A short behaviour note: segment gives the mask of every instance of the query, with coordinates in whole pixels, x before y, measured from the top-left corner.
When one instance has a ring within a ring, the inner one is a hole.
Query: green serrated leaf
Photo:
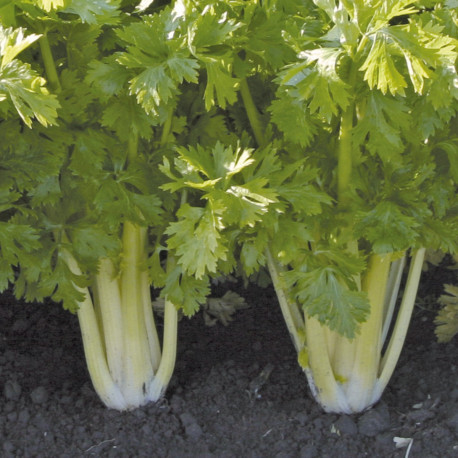
[[[185,274],[180,266],[176,266],[172,271],[168,273],[164,287],[161,292],[161,297],[171,301],[177,308],[181,309],[186,316],[192,316],[198,311],[201,305],[205,304],[207,297],[210,293],[209,280],[207,276],[197,279],[191,276]]]
[[[358,324],[365,320],[369,312],[369,304],[365,293],[351,290],[344,284],[335,270],[330,267],[323,267],[304,272],[285,272],[285,278],[291,286],[295,285],[295,295],[301,304],[306,314],[314,317],[323,324],[343,335],[351,339],[357,334]]]
[[[419,224],[413,216],[404,213],[401,207],[392,202],[384,201],[378,204],[371,210],[365,214],[359,216],[355,229],[356,234],[369,240],[373,245],[374,252],[379,254],[404,250],[413,245],[419,236],[418,230]]]
[[[128,79],[129,75],[125,68],[117,63],[114,57],[110,57],[100,61],[92,61],[89,65],[89,70],[85,80],[87,84],[92,84],[105,94],[108,96],[117,95],[120,93]]]
[[[393,96],[397,94],[404,96],[407,83],[403,76],[396,67],[392,54],[394,51],[388,43],[387,35],[380,32],[375,35],[371,49],[364,63],[359,70],[364,72],[364,80],[368,82],[369,87],[372,89],[376,87],[385,95],[389,90]]]
[[[196,207],[192,207],[188,204],[183,204],[177,212],[178,221],[170,224],[165,233],[170,236],[168,240],[168,246],[170,250],[174,250],[176,254],[178,263],[182,266],[183,270],[190,275],[194,275],[198,279],[203,278],[206,273],[216,273],[218,260],[226,260],[227,246],[221,234],[223,229],[221,217],[222,209],[213,204],[209,204],[204,208]]]
[[[240,254],[240,259],[243,265],[244,271],[248,277],[258,271],[266,263],[265,252],[268,243],[266,232],[262,231],[257,234],[256,237],[243,242]]]
[[[118,21],[118,17],[120,13],[118,9],[120,1],[116,0],[92,0],[89,2],[85,0],[72,0],[68,2],[64,0],[64,12],[76,14],[80,17],[81,21],[90,24],[102,24],[106,25],[111,24],[116,24]],[[62,0],[40,0],[49,3],[54,3],[58,2],[62,4]]]
[[[9,101],[28,127],[32,127],[32,118],[35,117],[41,124],[45,126],[56,123],[57,115],[57,110],[60,105],[55,95],[49,94],[45,87],[45,80],[37,75],[28,64],[24,64],[14,60],[0,69],[0,105],[4,101]]]
[[[270,189],[266,186],[268,182],[265,178],[258,178],[247,182],[241,186],[231,186],[226,192],[236,198],[231,200],[233,206],[230,211],[231,215],[231,219],[238,220],[239,227],[249,226],[253,226],[256,222],[260,220],[262,215],[267,212],[269,205],[278,201],[276,192]],[[237,215],[236,219],[234,215]]]
[[[269,109],[272,117],[272,121],[285,136],[286,140],[295,144],[305,147],[309,145],[317,131],[316,127],[305,104],[285,94],[278,99],[273,101]]]
[[[198,71],[199,65],[197,61],[193,59],[177,55],[177,56],[172,57],[167,60],[167,65],[170,70],[171,75],[174,80],[180,83],[186,81],[192,83],[198,83]]]
[[[218,62],[214,63],[207,63],[206,65],[207,83],[205,91],[205,106],[208,111],[211,107],[217,104],[224,109],[227,104],[232,105],[237,99],[237,88],[239,83],[239,79],[232,76],[227,69],[226,69]]]
[[[10,222],[0,222],[0,291],[4,290],[8,287],[8,283],[14,281],[14,273],[12,267],[17,265],[22,261],[22,257],[28,252],[39,249],[41,245],[39,240],[39,236],[36,230],[29,226],[22,224],[14,224]]]
[[[159,113],[157,116],[148,115],[142,107],[135,102],[132,98],[125,95],[120,95],[109,102],[105,109],[101,120],[101,124],[114,130],[120,139],[127,142],[132,133],[137,134],[141,137],[147,139],[151,138],[152,132],[152,127],[163,121]]]
[[[17,55],[41,37],[41,35],[33,34],[26,36],[24,34],[25,30],[22,28],[3,28],[0,24],[0,57],[1,59],[0,70],[13,61]]]
[[[407,131],[412,120],[408,113],[408,108],[403,100],[392,98],[388,96],[383,96],[379,93],[375,92],[368,95],[364,111],[362,116],[353,130],[353,139],[356,145],[363,145],[372,154],[378,154],[385,161],[395,161],[398,157],[405,149],[405,141],[402,134]]]
[[[86,265],[92,264],[93,267],[97,266],[98,260],[101,258],[113,256],[120,248],[118,239],[106,233],[103,229],[96,226],[77,227],[68,231],[68,233],[72,243],[72,247],[76,258],[84,261]]]
[[[205,48],[209,48],[213,46],[220,45],[230,38],[232,34],[239,26],[234,20],[228,19],[225,13],[218,15],[213,9],[207,8],[204,13],[199,16],[189,29],[190,43],[195,52],[200,53],[205,52]]]
[[[48,12],[54,9],[58,9],[62,8],[66,5],[67,1],[68,0],[37,0],[37,2],[38,6]]]
[[[329,124],[333,115],[337,115],[340,108],[343,112],[350,103],[350,97],[347,84],[341,80],[337,73],[337,67],[339,59],[342,53],[342,49],[328,48],[321,48],[301,53],[299,57],[304,58],[307,64],[305,68],[300,64],[301,71],[295,74],[292,80],[285,76],[282,84],[293,85],[297,88],[298,95],[306,100],[309,100],[309,108],[311,113],[318,112],[325,118]]]
[[[130,93],[136,95],[138,103],[144,108],[147,113],[156,113],[156,107],[162,103],[160,102],[166,102],[172,97],[175,86],[174,82],[166,73],[164,66],[160,65],[161,66],[151,67],[141,73],[130,81]]]

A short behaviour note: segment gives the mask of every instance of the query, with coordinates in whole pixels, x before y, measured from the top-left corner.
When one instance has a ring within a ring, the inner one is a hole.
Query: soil
[[[178,359],[175,373],[165,397],[158,403],[128,412],[109,411],[101,403],[94,392],[86,370],[76,317],[54,304],[25,304],[16,302],[9,292],[0,297],[0,457],[101,457],[242,458],[383,457],[439,458],[458,457],[458,337],[446,344],[438,344],[435,339],[433,321],[443,281],[456,282],[456,272],[440,267],[426,272],[405,347],[394,375],[380,402],[367,412],[352,416],[324,413],[311,397],[304,374],[300,369],[272,289],[251,288],[238,290],[252,306],[238,312],[230,325],[205,326],[202,315],[180,321]],[[264,384],[255,384],[261,372],[268,364],[274,367]],[[394,438],[405,438],[404,448],[397,448]]]

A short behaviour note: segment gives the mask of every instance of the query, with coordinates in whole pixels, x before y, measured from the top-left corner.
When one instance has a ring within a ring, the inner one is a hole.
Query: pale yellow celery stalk
[[[345,208],[348,201],[348,197],[346,193],[349,187],[351,180],[353,164],[353,145],[352,138],[353,120],[355,109],[355,104],[353,101],[342,114],[340,127],[338,147],[338,161],[337,172],[338,180],[337,184],[338,202],[339,206]],[[352,374],[353,366],[357,349],[354,342],[339,334],[334,331],[328,330],[326,333],[327,337],[326,341],[331,360],[332,366],[336,379],[343,383],[347,381]],[[350,228],[343,230],[345,237],[350,238],[347,243],[346,250],[357,257],[359,253],[358,240],[351,240]],[[359,275],[354,278],[357,288],[361,291],[361,279]],[[350,79],[354,80],[356,73],[356,68],[353,64],[350,73]]]
[[[153,318],[149,287],[149,280],[146,268],[146,259],[147,229],[126,220],[123,224],[122,240],[123,246],[120,283],[123,336],[122,379],[121,389],[129,406],[134,407],[145,404],[148,400],[146,393],[147,388],[153,378],[161,357],[160,352],[160,346]],[[138,148],[138,134],[132,134],[128,141],[128,160],[132,161],[136,159]]]
[[[391,254],[379,255],[374,254],[370,258],[367,271],[363,278],[362,289],[367,293],[370,306],[370,314],[366,321],[360,325],[360,331],[355,340],[356,349],[354,365],[350,376],[344,387],[351,411],[358,412],[363,410],[372,404],[373,392],[376,382],[381,354],[381,337],[384,309],[384,302],[391,258]]]
[[[145,403],[145,394],[146,386],[154,376],[151,360],[150,350],[147,338],[147,332],[144,320],[144,315],[140,277],[141,269],[140,261],[142,248],[139,227],[132,222],[126,221],[123,226],[123,251],[121,285],[122,321],[124,328],[123,380],[122,391],[128,404],[134,407]]]
[[[177,326],[178,320],[177,311],[173,303],[166,299],[165,302],[164,317],[163,351],[158,370],[155,375],[155,376],[147,387],[147,395],[148,399],[154,401],[160,398],[165,391],[173,374],[175,365],[177,344]]]
[[[123,329],[122,312],[120,291],[118,279],[115,276],[115,271],[112,261],[108,258],[102,258],[99,263],[99,270],[95,278],[94,290],[95,294],[95,299],[100,315],[100,326],[102,334],[104,338],[105,351],[109,369],[115,382],[118,386],[122,386],[123,372]]]
[[[75,287],[86,297],[80,304],[77,312],[88,370],[95,390],[102,401],[107,407],[119,410],[124,410],[127,406],[125,399],[118,386],[115,382],[110,372],[107,362],[103,342],[101,337],[98,323],[88,288]],[[70,270],[77,275],[83,275],[75,259],[67,250],[63,248],[60,253]]]
[[[123,392],[127,398],[137,403],[135,399],[141,398],[143,403],[158,400],[167,387],[174,370],[176,356],[177,338],[177,309],[166,297],[164,320],[163,351],[161,356],[160,346],[153,315],[149,287],[149,280],[146,268],[146,250],[147,230],[127,221],[123,228],[123,265],[121,281],[121,294],[123,306],[123,320],[125,327],[124,352],[124,370],[126,374],[124,379]],[[167,142],[173,119],[173,111],[171,108],[162,132],[161,141],[162,146]],[[138,141],[138,135],[133,135],[129,138],[128,153],[129,160],[134,159],[137,153]]]
[[[352,413],[363,411],[378,401],[391,377],[403,346],[417,292],[425,250],[420,248],[413,256],[404,295],[390,342],[382,359],[383,331],[385,327],[387,297],[391,301],[391,295],[386,286],[395,290],[399,288],[399,269],[403,263],[402,259],[399,264],[395,261],[394,270],[391,270],[391,254],[371,256],[367,270],[362,283],[362,289],[368,293],[371,310],[368,320],[362,324],[358,335],[353,340],[334,334],[312,317],[306,317],[306,342],[309,366],[304,368],[313,394],[326,412]],[[330,348],[334,348],[334,354],[326,352]],[[342,346],[343,350],[338,352],[338,347]],[[332,339],[331,346],[327,340]]]
[[[158,369],[161,358],[161,351],[159,339],[156,328],[152,307],[150,287],[150,282],[146,264],[147,227],[143,227],[139,229],[140,233],[140,246],[144,248],[141,253],[141,267],[140,280],[143,310],[144,314],[144,319],[150,351],[151,363],[154,373]]]
[[[84,301],[80,303],[77,313],[80,325],[87,364],[94,388],[107,407],[122,410],[136,407],[144,404],[150,400],[157,400],[164,391],[173,372],[176,351],[177,317],[176,309],[170,302],[166,302],[166,313],[164,337],[164,355],[161,360],[160,345],[152,311],[149,280],[146,265],[146,247],[147,229],[126,221],[123,225],[123,262],[119,276],[115,279],[115,273],[112,261],[106,258],[100,260],[99,271],[94,280],[94,305],[88,288],[75,287],[85,295]],[[50,86],[57,92],[62,90],[45,30],[39,42],[44,63]],[[60,253],[71,271],[78,275],[82,274],[77,262],[71,253],[63,247]],[[135,160],[138,148],[138,134],[133,134],[129,137],[127,155],[129,161]],[[171,127],[173,110],[163,128],[161,143],[165,144]],[[55,240],[61,237],[64,242],[69,243],[65,233],[58,233]],[[151,385],[157,385],[161,388],[150,390]],[[158,378],[153,378],[156,369]],[[147,396],[152,391],[156,394]]]
[[[329,351],[331,362],[336,379],[344,386],[350,386],[350,383],[354,384],[355,377],[354,372],[355,361],[361,356],[361,349],[357,350],[361,345],[361,334],[350,340],[334,331],[328,330],[326,336]],[[398,271],[399,267],[403,265],[396,262],[394,269],[390,268],[390,279],[387,284],[387,291],[385,299],[382,305],[377,309],[376,313],[379,318],[380,311],[383,311],[383,318],[380,323],[385,330],[385,320],[391,320],[392,313],[387,312],[387,307],[391,305],[391,294],[388,288],[393,287],[395,290],[394,294],[397,294],[396,286],[399,286],[397,280],[399,275]],[[370,289],[367,278],[371,277],[375,281],[380,272],[372,270],[374,266],[369,265],[366,276],[365,286],[364,290]],[[375,324],[373,313],[375,303],[371,302],[371,318],[376,329],[376,334],[380,333],[378,330],[379,324]],[[373,362],[378,366],[380,358],[380,353]],[[361,329],[370,327],[367,323],[363,323]],[[383,331],[379,347],[383,346]],[[384,263],[383,274],[388,264]],[[353,386],[350,390],[357,390],[357,386]],[[375,369],[373,373],[377,374],[379,369]],[[378,297],[375,302],[380,302]],[[371,294],[375,296],[373,289]],[[388,258],[384,260],[388,263]],[[371,339],[370,332],[368,338]],[[374,262],[374,258],[372,258],[372,263]],[[386,304],[389,300],[390,304]]]
[[[327,369],[328,363],[332,371],[334,382],[339,384],[337,388],[333,384],[330,376],[326,380],[326,387],[322,391],[327,392],[326,396],[322,395],[324,410],[331,411],[351,412],[352,408],[348,401],[347,390],[352,390],[350,380],[354,376],[356,358],[367,355],[361,355],[362,351],[355,340],[350,340],[330,330],[324,330],[326,347],[329,353],[324,360],[323,364]],[[338,205],[345,208],[348,201],[347,191],[351,181],[353,162],[353,145],[352,138],[353,120],[355,108],[353,101],[342,114],[339,135],[338,160],[337,172],[338,180]],[[358,256],[358,241],[350,240],[347,244],[347,251]],[[330,372],[320,367],[320,363],[316,362],[313,371]],[[354,80],[357,69],[353,64],[349,77]],[[361,290],[361,280],[359,276],[354,279],[359,290]],[[313,338],[307,335],[307,345],[309,346]],[[314,345],[317,352],[324,352]],[[338,399],[333,399],[333,392]],[[309,350],[310,354],[314,352]],[[321,383],[316,380],[317,384]]]
[[[391,377],[404,344],[414,305],[421,275],[425,252],[425,248],[420,248],[414,253],[412,257],[405,289],[396,321],[390,341],[381,362],[379,379],[374,390],[374,398],[379,398],[383,392]]]
[[[304,369],[313,395],[326,412],[349,412],[350,410],[346,397],[341,385],[336,380],[327,349],[326,334],[327,330],[316,318],[308,316],[305,321],[306,337],[306,342],[308,357],[308,364]]]
[[[296,303],[291,304],[291,303],[285,292],[287,287],[283,285],[283,282],[281,277],[280,266],[275,261],[268,247],[265,252],[266,253],[267,265],[278,300],[290,335],[296,350],[300,352],[304,344],[304,337],[300,335],[302,334],[304,329],[304,321],[299,310],[298,309]]]
[[[382,256],[372,255],[362,283],[359,277],[355,279],[358,289],[367,292],[371,308],[367,321],[361,325],[359,334],[352,341],[326,329],[313,318],[306,317],[306,329],[309,366],[306,371],[312,390],[325,410],[348,413],[361,411],[369,407],[377,400],[374,393],[376,387],[382,348],[382,337],[384,318],[389,319],[389,309],[392,299],[386,291],[391,262],[391,254]],[[339,205],[345,208],[348,198],[347,192],[351,181],[353,162],[353,151],[352,136],[354,109],[352,102],[342,115],[339,138],[338,161],[338,197]],[[358,242],[354,240],[347,244],[348,252],[358,255]],[[398,280],[399,272],[395,272],[395,280]],[[393,286],[398,288],[398,282],[394,280]],[[352,74],[357,70],[353,69]]]
[[[337,381],[344,383],[348,381],[351,375],[353,368],[353,364],[355,359],[356,347],[354,340],[351,340],[326,327],[325,329],[326,333],[326,339],[328,346],[329,355],[332,367]]]
[[[404,252],[401,258],[392,262],[387,285],[387,293],[385,298],[384,315],[384,321],[382,333],[382,347],[384,344],[389,332],[397,300],[403,272],[405,267],[406,257]]]
[[[165,391],[169,383],[174,371],[176,359],[178,324],[178,314],[175,305],[165,297],[163,343],[162,356],[153,350],[151,352],[152,364],[156,371],[155,376],[146,387],[146,395],[149,400],[155,401],[161,397]],[[173,109],[170,107],[166,122],[163,127],[160,144],[165,145],[168,141],[168,137],[171,131],[173,116]],[[150,337],[150,346],[157,338],[157,334],[155,329],[147,325],[147,330]],[[167,265],[167,272],[170,272],[175,264],[175,260],[168,254]],[[151,303],[147,304],[147,300],[144,304],[145,313],[152,316],[152,312]],[[187,193],[184,190],[181,197],[181,206],[186,202]],[[146,322],[153,324],[152,320]],[[147,233],[144,233],[145,238]]]

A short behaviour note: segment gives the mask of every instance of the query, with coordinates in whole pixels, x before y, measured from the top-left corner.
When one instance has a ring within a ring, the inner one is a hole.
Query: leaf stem
[[[53,91],[57,92],[61,92],[61,86],[59,78],[57,72],[54,59],[52,53],[47,35],[47,31],[45,31],[42,36],[39,40],[40,48],[47,77],[49,85]]]
[[[163,146],[167,144],[168,138],[170,134],[173,118],[173,108],[169,108],[168,113],[168,115],[163,127],[161,136],[160,145]]]
[[[270,249],[266,248],[265,252],[267,261],[267,265],[286,324],[290,335],[298,354],[304,346],[304,340],[299,333],[304,332],[304,320],[296,305],[291,303],[286,292],[287,288],[283,283],[281,276],[281,267],[274,259]],[[249,88],[246,78],[243,78],[240,82],[240,90],[244,106],[258,146],[263,146],[266,142],[259,113],[256,107]]]
[[[287,288],[283,283],[281,276],[281,266],[275,261],[269,247],[265,251],[267,261],[267,265],[288,330],[297,352],[300,352],[304,344],[304,340],[299,333],[304,331],[304,320],[296,305],[291,303],[286,292]],[[246,78],[243,78],[240,82],[240,90],[245,109],[251,125],[258,146],[263,146],[266,142],[259,113],[256,107],[249,88]]]
[[[247,80],[246,78],[242,78],[240,82],[240,91],[242,98],[243,103],[257,144],[261,147],[265,145],[266,141],[262,124],[260,119],[260,115],[255,104],[250,91]]]
[[[351,180],[352,170],[352,139],[353,117],[354,106],[352,102],[342,115],[341,120],[339,140],[337,177],[338,181],[338,200],[340,204],[345,204],[348,200],[346,196]]]
[[[389,344],[381,362],[381,366],[380,374],[375,391],[379,398],[391,377],[398,360],[403,347],[416,298],[418,287],[420,281],[425,252],[425,248],[420,248],[414,253],[412,257],[405,289],[395,326]]]
[[[366,321],[361,324],[360,331],[354,342],[356,347],[354,363],[349,375],[345,390],[349,404],[353,412],[359,412],[372,405],[373,393],[379,369],[382,341],[382,328],[386,290],[391,261],[391,253],[382,255],[374,254],[370,256],[367,270],[362,282],[362,288],[367,294],[370,305],[370,313]]]
[[[338,156],[337,179],[338,180],[337,187],[338,202],[345,206],[348,202],[348,192],[351,180],[353,164],[353,143],[352,138],[353,122],[355,107],[355,100],[353,99],[345,110],[341,116],[340,128],[338,144]],[[356,62],[353,62],[351,66],[349,77],[349,86],[355,89],[357,70]]]
[[[150,352],[151,364],[154,372],[157,372],[161,359],[161,347],[153,314],[151,297],[149,276],[146,268],[147,256],[146,250],[147,242],[147,228],[142,226],[139,230],[140,234],[140,245],[142,249],[139,260],[141,269],[139,276],[141,299],[144,320]]]
[[[174,371],[176,359],[178,326],[178,314],[177,309],[173,303],[165,296],[164,320],[163,323],[164,326],[162,348],[162,353],[156,374],[147,388],[147,396],[149,401],[157,401],[163,394],[169,383]],[[169,108],[168,115],[164,124],[161,136],[160,145],[164,146],[167,144],[171,129],[173,118],[173,108]],[[167,258],[167,272],[169,273],[175,265],[174,257],[169,254]],[[186,200],[187,192],[183,191],[181,198],[181,206]]]
[[[130,162],[132,161],[137,157],[138,153],[138,148],[139,138],[137,133],[133,133],[129,136],[128,141],[128,146],[127,153],[128,161]]]
[[[268,247],[266,250],[267,265],[279,302],[281,310],[283,315],[290,335],[296,350],[300,352],[304,344],[304,339],[301,338],[300,331],[303,331],[305,323],[300,313],[295,304],[291,304],[286,292],[287,288],[284,285],[281,276],[279,264],[274,259]]]
[[[327,330],[315,317],[308,316],[305,322],[306,330],[309,367],[304,369],[313,395],[326,412],[337,412],[352,413],[348,403],[341,385],[336,380],[327,349]]]
[[[164,319],[163,352],[158,369],[147,390],[149,400],[154,401],[158,400],[162,395],[167,387],[173,374],[175,366],[177,346],[177,339],[178,317],[177,310],[174,304],[166,298],[165,300]]]
[[[384,345],[390,328],[398,296],[398,294],[405,265],[406,257],[404,253],[402,258],[393,261],[390,270],[390,274],[388,280],[384,308],[383,328],[382,335],[382,346]]]
[[[78,290],[84,294],[85,298],[79,305],[77,314],[81,332],[86,361],[88,369],[94,388],[102,401],[107,407],[119,410],[125,410],[127,406],[124,396],[113,378],[108,366],[103,343],[96,315],[88,288],[82,288],[76,285],[75,286]],[[70,252],[63,248],[60,253],[71,272],[77,275],[83,275],[76,260]]]
[[[140,227],[129,221],[125,221],[123,228],[123,251],[121,285],[122,319],[124,330],[124,351],[123,372],[124,376],[122,390],[129,405],[136,406],[144,404],[144,384],[153,378],[153,371],[146,327],[144,320],[144,315],[141,282],[140,284],[141,268],[140,261],[142,251],[145,247],[141,245]]]
[[[99,270],[95,278],[94,287],[94,291],[95,301],[98,307],[100,315],[100,330],[104,339],[106,357],[110,371],[116,384],[121,387],[123,375],[122,369],[123,347],[123,333],[122,318],[121,295],[118,281],[115,277],[114,267],[112,261],[108,258],[100,259],[99,266]]]

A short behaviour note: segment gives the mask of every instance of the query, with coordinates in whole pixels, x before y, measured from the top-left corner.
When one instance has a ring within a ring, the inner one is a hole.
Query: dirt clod
[[[11,380],[9,380],[5,383],[4,388],[4,396],[6,400],[12,401],[16,401],[18,400],[20,396],[22,391],[21,387],[17,381]]]

